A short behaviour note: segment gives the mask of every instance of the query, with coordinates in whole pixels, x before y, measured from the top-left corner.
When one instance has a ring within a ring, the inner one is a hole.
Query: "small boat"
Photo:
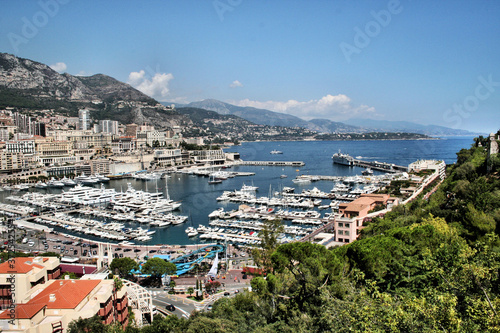
[[[278,150],[274,150],[269,153],[271,154],[283,154],[283,152]]]
[[[212,175],[213,176],[210,176],[208,183],[211,184],[215,184],[222,183],[222,179],[216,178],[216,177]]]
[[[361,174],[366,175],[373,175],[373,170],[372,172],[371,168],[367,168],[361,172],[363,173]]]
[[[282,174],[280,177],[280,178],[284,179],[282,178],[286,178],[289,177],[285,174]]]

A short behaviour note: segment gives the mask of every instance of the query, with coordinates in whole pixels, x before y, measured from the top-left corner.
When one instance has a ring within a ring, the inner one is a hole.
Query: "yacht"
[[[64,183],[61,183],[63,182],[56,180],[53,176],[47,183],[48,187],[60,188],[64,187]]]
[[[340,149],[339,152],[334,154],[333,155],[332,157],[333,163],[338,164],[349,166],[352,166],[354,163],[354,158],[347,154],[341,153]]]
[[[48,187],[49,186],[45,183],[40,181],[35,184],[35,188],[44,189]]]
[[[98,179],[92,176],[85,176],[85,174],[83,173],[79,176],[75,177],[75,180],[80,183],[84,185],[91,185],[96,184],[98,183]]]
[[[294,179],[291,181],[298,185],[308,184],[312,181],[311,180],[310,178],[298,177]]]
[[[188,237],[194,237],[198,235],[198,230],[193,227],[189,227],[184,231],[187,233]]]
[[[66,186],[74,186],[78,184],[73,180],[66,177],[63,177],[60,181]]]
[[[109,182],[110,179],[108,177],[101,175],[97,173],[97,174],[94,175],[94,177],[98,179],[99,182]]]
[[[248,185],[245,185],[244,182],[240,191],[254,192],[258,190],[258,187],[256,186],[250,185],[252,186]]]

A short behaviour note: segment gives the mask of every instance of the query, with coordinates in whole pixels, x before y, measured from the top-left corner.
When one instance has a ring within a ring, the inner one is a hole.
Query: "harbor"
[[[33,183],[22,186],[10,184],[0,191],[0,201],[9,206],[2,206],[6,216],[29,218],[33,215],[42,215],[57,219],[53,213],[71,211],[70,216],[108,223],[122,223],[124,228],[133,229],[140,228],[155,232],[146,236],[144,241],[129,239],[129,234],[119,234],[137,245],[169,244],[190,245],[212,241],[206,237],[200,238],[204,233],[197,230],[201,225],[208,228],[230,229],[221,225],[210,225],[209,214],[220,208],[224,209],[225,217],[233,215],[234,221],[244,222],[236,232],[221,232],[234,239],[235,244],[246,244],[238,240],[237,235],[248,237],[250,232],[255,231],[250,237],[258,237],[258,231],[246,228],[248,222],[259,223],[271,218],[281,218],[287,226],[305,227],[308,234],[330,222],[329,218],[340,203],[353,201],[362,193],[370,192],[373,186],[385,186],[405,173],[388,173],[375,170],[373,175],[362,175],[363,168],[346,166],[332,163],[332,142],[280,142],[280,149],[284,154],[272,155],[274,159],[294,157],[303,161],[304,166],[252,165],[244,165],[231,161],[224,166],[211,166],[183,168],[175,171],[171,169],[145,171],[141,174],[150,174],[151,181],[130,173],[121,179],[106,174],[110,181],[83,186],[92,190],[80,195],[80,202],[61,202],[55,199],[62,195],[69,197],[76,186],[51,187],[39,188]],[[339,143],[343,151],[356,151],[359,160],[371,159],[384,160],[399,165],[398,160],[391,160],[389,153],[404,144],[413,152],[418,152],[411,142],[387,141],[382,145],[378,142],[345,142]],[[141,194],[152,206],[158,193],[162,194],[161,199],[170,198],[170,208],[180,204],[175,210],[154,214],[144,206],[145,199],[125,201],[118,200],[126,195],[129,186],[135,191],[149,192],[149,194]],[[264,143],[247,143],[240,147],[230,148],[241,153],[241,159],[268,160],[275,143]],[[111,239],[64,228],[63,222],[60,226],[47,223],[37,223],[42,227],[95,241],[118,243],[119,239]],[[211,172],[228,172],[232,176],[215,185],[207,183]],[[155,217],[169,214],[186,219],[176,224],[158,219]],[[308,211],[314,211],[321,214],[319,218],[293,216]],[[241,196],[233,194],[252,186],[259,189]],[[257,211],[238,213],[241,204]],[[271,214],[256,212],[262,207],[275,209]],[[283,241],[288,241],[302,235],[287,234]],[[259,214],[260,220],[247,218],[252,214]],[[195,228],[198,234],[185,232],[189,228]],[[232,196],[231,200],[216,200],[226,196]],[[21,201],[11,201],[9,197],[16,197]],[[288,215],[280,216],[281,211],[288,211]],[[439,144],[438,140],[427,144]],[[219,218],[227,222],[228,218]],[[29,223],[36,223],[31,218]],[[269,147],[258,148],[262,145]]]

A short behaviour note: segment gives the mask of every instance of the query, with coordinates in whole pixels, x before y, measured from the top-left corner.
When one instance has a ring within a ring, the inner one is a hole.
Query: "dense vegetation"
[[[427,200],[420,198],[405,206],[399,206],[384,217],[372,221],[363,231],[359,240],[347,245],[331,249],[309,243],[294,243],[282,245],[274,249],[266,248],[259,253],[258,261],[268,273],[266,277],[257,277],[252,280],[252,291],[221,299],[214,304],[212,311],[195,313],[188,319],[180,319],[174,316],[163,319],[156,317],[152,325],[141,329],[129,327],[128,331],[143,332],[385,332],[496,332],[500,331],[500,292],[499,288],[500,244],[498,235],[500,226],[500,187],[498,155],[487,156],[486,141],[477,140],[473,148],[461,150],[457,155],[457,163],[448,167],[446,179],[435,193]],[[270,235],[269,244],[275,243]]]

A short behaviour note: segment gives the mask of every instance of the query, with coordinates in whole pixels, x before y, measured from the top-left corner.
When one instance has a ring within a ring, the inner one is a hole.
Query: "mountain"
[[[344,123],[340,122],[336,122],[326,119],[313,119],[308,122],[315,125],[315,129],[323,133],[361,133],[366,132],[361,128],[356,126],[348,125]]]
[[[477,135],[483,133],[474,133],[466,130],[456,129],[435,125],[423,125],[411,122],[403,121],[390,121],[382,120],[364,119],[354,118],[346,121],[346,124],[359,127],[366,131],[381,131],[394,132],[396,131],[416,133],[434,136],[462,136],[460,135],[468,136]]]
[[[105,75],[99,74],[88,77],[74,76],[66,73],[60,74],[44,64],[5,53],[0,53],[0,107],[14,107],[22,109],[52,109],[59,113],[76,116],[79,109],[86,108],[91,111],[91,117],[96,120],[103,119],[117,120],[123,123],[142,123],[147,122],[158,127],[169,127],[191,123],[189,119],[167,108],[148,96],[127,84]]]
[[[314,119],[309,121],[290,115],[263,109],[259,109],[251,107],[241,107],[213,99],[206,99],[206,100],[190,103],[186,106],[205,109],[217,112],[221,114],[230,114],[239,116],[256,124],[289,127],[300,127],[316,131],[322,133],[356,133],[379,132],[401,132],[414,133],[437,136],[462,135],[476,135],[479,133],[473,133],[465,130],[448,128],[448,127],[433,125],[422,125],[410,122],[400,121],[384,121],[368,119],[354,119],[344,122],[337,122],[325,119]]]
[[[213,99],[207,99],[202,101],[190,103],[186,106],[191,107],[200,108],[217,112],[221,114],[228,115],[228,114],[235,115],[252,122],[256,124],[273,126],[310,128],[311,124],[304,120],[294,116],[264,109],[260,109],[252,107],[241,107]]]

